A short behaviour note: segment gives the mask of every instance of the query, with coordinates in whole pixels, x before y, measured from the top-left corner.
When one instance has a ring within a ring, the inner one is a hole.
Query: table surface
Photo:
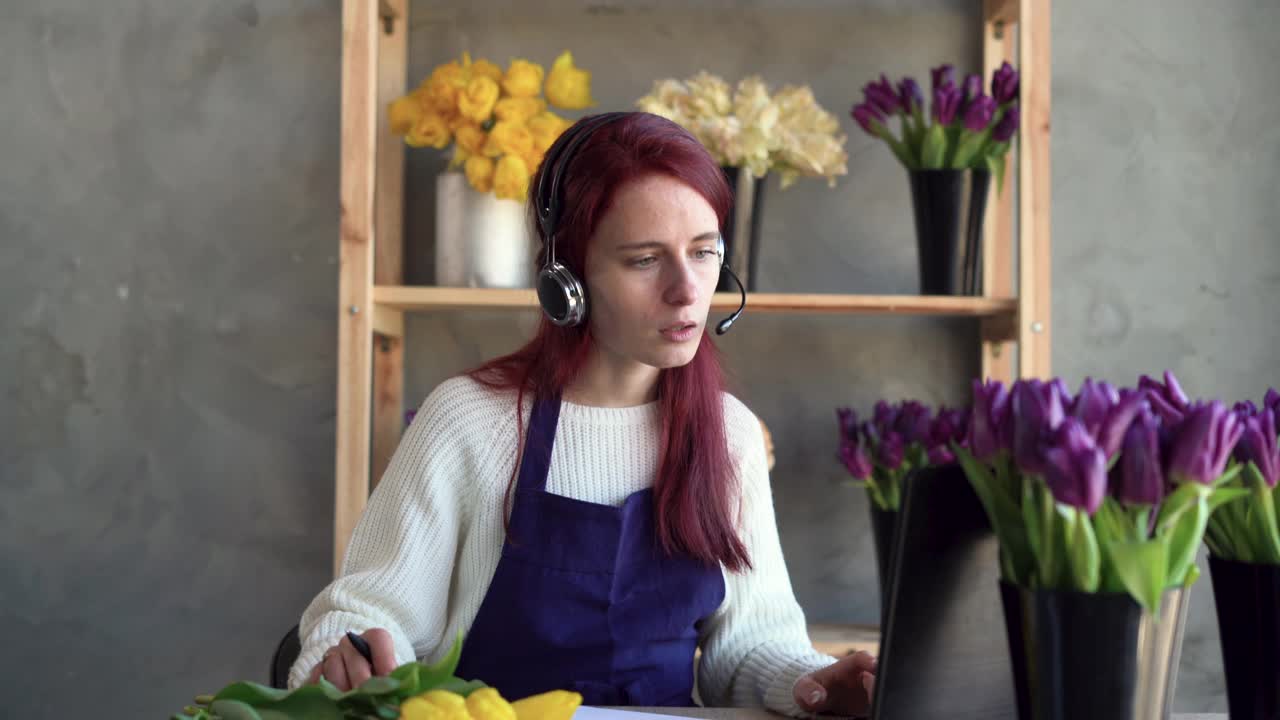
[[[668,707],[660,708],[652,708],[632,707],[616,709],[695,718],[706,720],[777,720],[780,716],[765,710],[756,708],[672,708]],[[1211,714],[1176,714],[1172,716],[1173,720],[1227,720],[1227,714]]]

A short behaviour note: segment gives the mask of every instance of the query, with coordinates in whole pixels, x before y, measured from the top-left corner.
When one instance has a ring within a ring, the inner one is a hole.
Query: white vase
[[[498,198],[492,193],[480,193],[471,187],[462,172],[447,172],[437,175],[436,194],[436,237],[435,256],[436,282],[437,286],[504,288],[532,288],[535,259],[535,237],[528,225],[525,204],[520,201]]]

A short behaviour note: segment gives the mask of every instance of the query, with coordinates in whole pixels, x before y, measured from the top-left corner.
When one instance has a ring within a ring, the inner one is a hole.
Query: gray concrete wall
[[[233,679],[262,679],[273,644],[329,575],[335,348],[339,10],[335,2],[90,3],[62,0],[0,6],[0,232],[0,384],[0,623],[11,635],[0,665],[5,716],[52,717],[96,706],[108,717],[158,717]],[[1087,373],[1122,381],[1169,366],[1194,393],[1253,397],[1280,379],[1273,357],[1280,333],[1269,312],[1280,288],[1275,191],[1280,169],[1274,78],[1280,13],[1264,0],[1215,3],[1075,0],[1054,13],[1054,361],[1073,386]],[[921,75],[942,59],[977,66],[976,1],[708,2],[692,10],[675,1],[526,4],[414,3],[412,76],[465,49],[503,62],[512,54],[547,62],[566,47],[595,75],[601,108],[627,107],[658,77],[708,69],[730,77],[760,71],[770,82],[803,81],[841,118],[869,75],[882,71]],[[782,535],[798,596],[814,621],[869,622],[878,616],[865,504],[832,463],[835,403],[865,406],[882,396],[958,402],[978,364],[971,321],[746,316],[722,342],[740,395],[772,426],[777,446],[775,492]],[[851,173],[833,191],[814,181],[766,190],[761,288],[768,291],[913,292],[914,254],[906,180],[888,153],[848,122]],[[421,315],[411,320],[407,388],[412,403],[447,376],[517,344],[528,332],[532,315],[480,312]],[[1178,698],[1178,710],[1225,709],[1211,597],[1204,581],[1197,589]],[[444,163],[430,150],[409,154],[408,253],[411,279],[430,282],[433,179]]]

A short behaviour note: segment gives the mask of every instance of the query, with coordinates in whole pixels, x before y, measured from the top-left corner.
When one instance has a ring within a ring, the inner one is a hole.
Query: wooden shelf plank
[[[748,295],[747,308],[750,312],[810,314],[844,313],[900,315],[927,315],[977,317],[1011,316],[1017,309],[1017,300],[1012,298],[941,296],[812,294],[752,293]],[[533,290],[462,288],[418,286],[375,286],[373,293],[374,302],[378,305],[403,311],[458,309],[534,309],[537,305]],[[727,311],[736,308],[741,296],[735,293],[716,293],[712,305],[714,311]]]

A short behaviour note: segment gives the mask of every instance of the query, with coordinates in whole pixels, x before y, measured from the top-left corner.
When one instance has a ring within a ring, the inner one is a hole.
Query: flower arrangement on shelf
[[[785,85],[774,93],[758,75],[742,78],[734,89],[720,76],[702,71],[684,80],[665,78],[655,82],[650,92],[635,102],[639,109],[665,117],[689,130],[723,167],[746,167],[757,179],[772,170],[779,173],[782,187],[787,188],[801,177],[823,177],[834,187],[836,176],[847,174],[846,136],[840,133],[838,119],[819,105],[808,85]]]
[[[485,59],[472,60],[467,52],[459,59],[437,66],[420,85],[388,106],[388,123],[391,131],[413,147],[428,147],[443,150],[454,144],[449,168],[462,167],[470,186],[481,193],[493,192],[499,198],[521,200],[527,195],[528,183],[548,148],[571,123],[548,109],[548,105],[564,110],[580,110],[594,105],[590,90],[590,73],[575,66],[570,52],[564,51],[546,71],[541,65],[522,59],[513,59],[505,70]]]
[[[865,487],[874,504],[882,510],[898,511],[902,496],[902,482],[912,471],[956,462],[953,445],[967,446],[969,412],[967,408],[952,409],[942,405],[936,411],[920,402],[908,400],[892,404],[882,400],[876,403],[871,420],[859,422],[855,410],[845,407],[837,409],[840,443],[838,453],[839,459],[851,476],[853,484]]]
[[[931,106],[927,112],[921,88],[913,78],[905,77],[894,87],[884,75],[864,87],[864,101],[852,108],[851,115],[865,132],[886,142],[903,166],[910,170],[986,168],[995,175],[998,188],[1003,176],[1006,155],[1019,125],[1019,74],[1009,63],[1005,62],[992,76],[989,95],[985,94],[981,75],[969,74],[960,86],[956,84],[954,67],[948,64],[932,69]],[[896,117],[901,121],[898,132],[890,128],[890,120]]]
[[[1128,592],[1140,606],[1156,614],[1164,591],[1189,586],[1200,576],[1194,558],[1215,510],[1249,492],[1232,484],[1243,468],[1231,457],[1243,430],[1239,418],[1220,401],[1189,403],[1170,372],[1162,382],[1143,376],[1137,388],[1119,388],[1087,378],[1074,396],[1062,381],[1018,380],[1009,391],[999,382],[975,382],[968,448],[956,447],[956,454],[988,514],[999,541],[1003,578],[1016,586],[1093,593]]]

